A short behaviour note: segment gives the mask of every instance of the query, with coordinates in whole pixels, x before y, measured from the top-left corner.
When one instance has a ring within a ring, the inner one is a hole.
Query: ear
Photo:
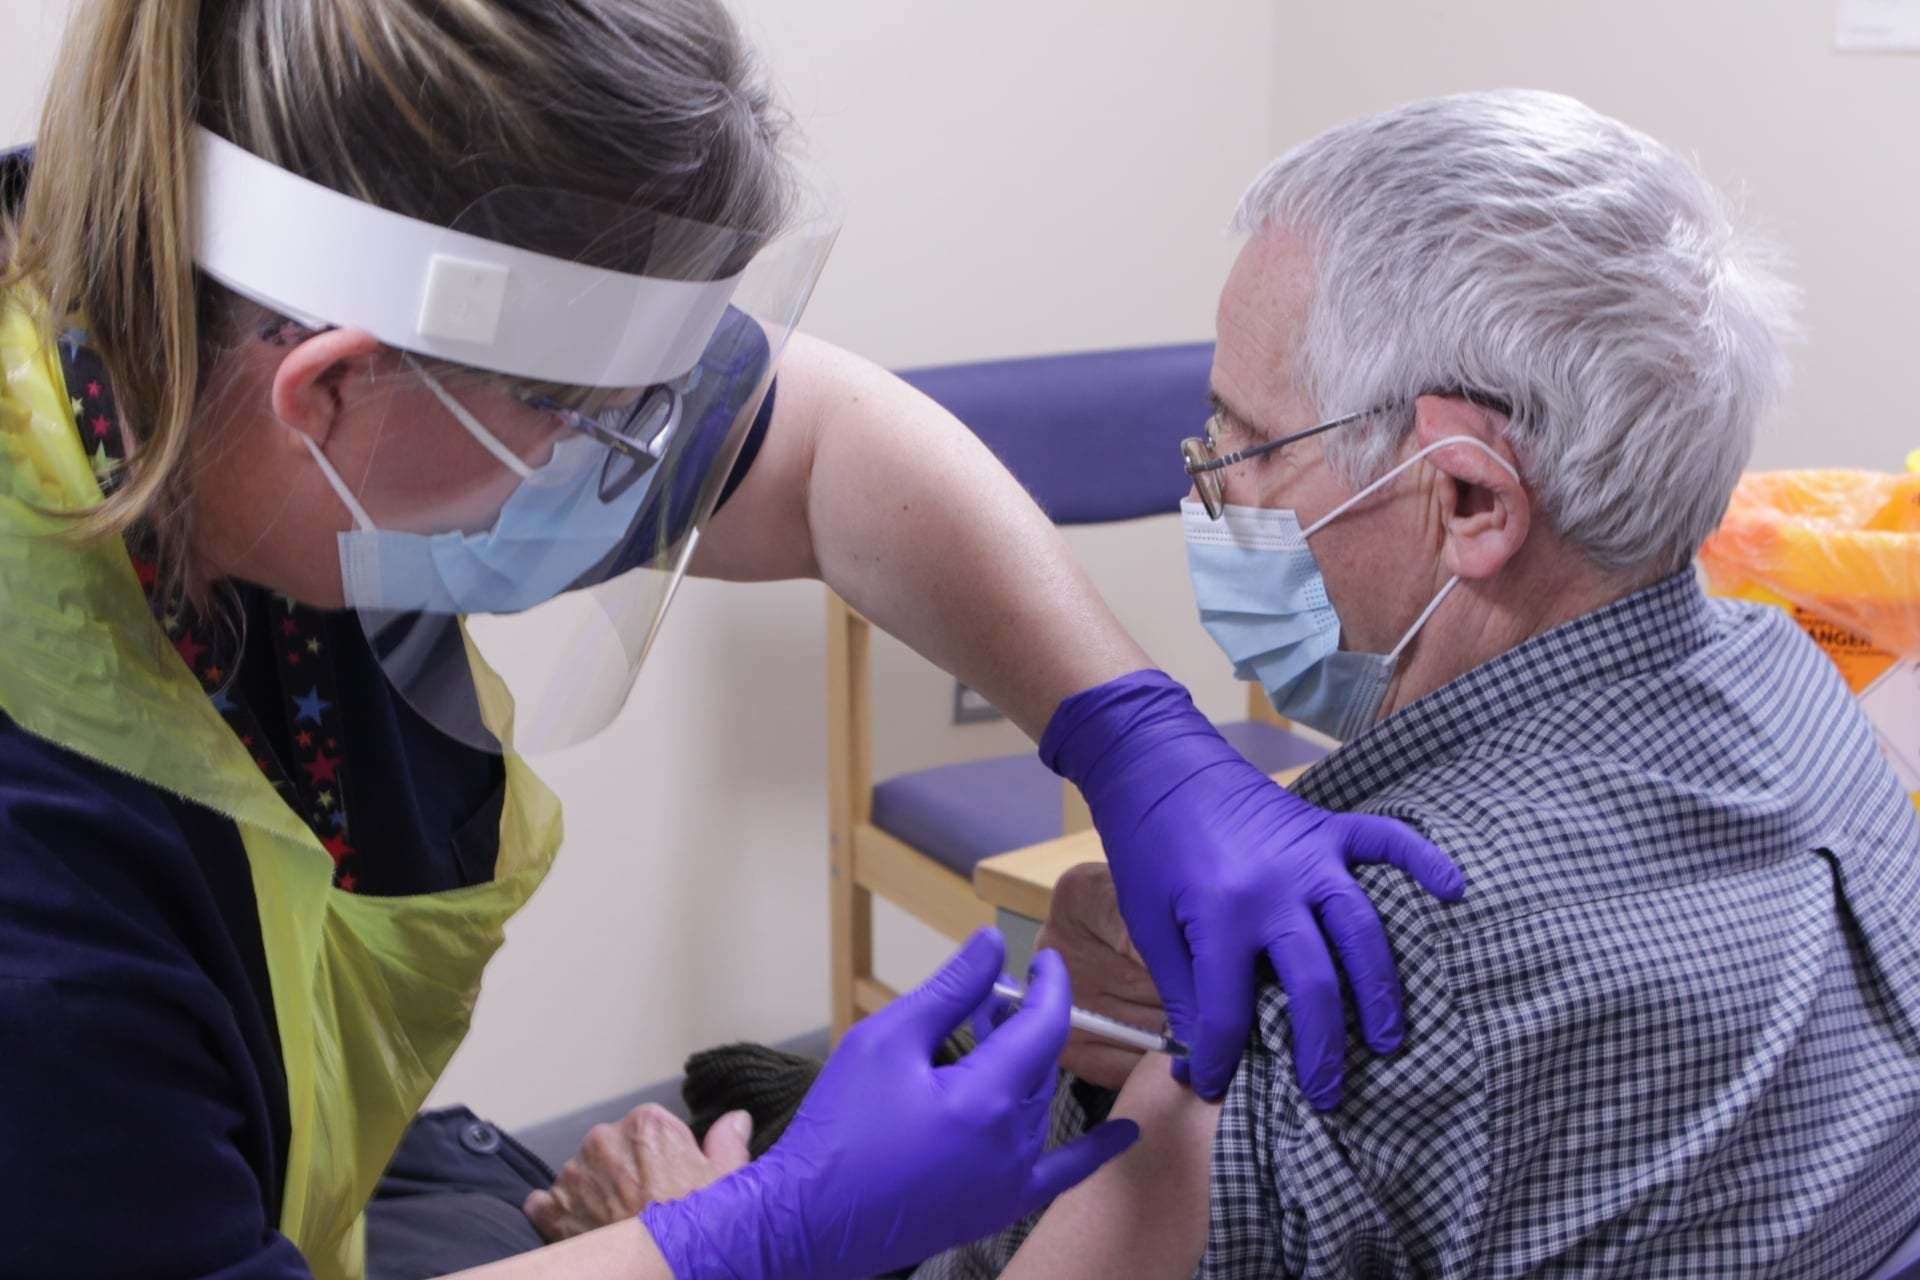
[[[336,424],[342,408],[339,386],[355,362],[365,362],[382,348],[378,340],[363,330],[333,328],[304,339],[285,353],[274,375],[271,390],[271,406],[277,419],[324,447]]]
[[[1513,559],[1524,545],[1530,528],[1531,504],[1524,485],[1517,479],[1518,461],[1504,434],[1506,419],[1502,414],[1457,396],[1423,395],[1415,400],[1417,447],[1424,448],[1452,438],[1464,437],[1479,441],[1486,449],[1460,443],[1438,449],[1425,460],[1441,474],[1437,494],[1446,539],[1442,557],[1448,572],[1469,580],[1491,578]],[[1513,470],[1499,464],[1486,450],[1504,460]]]

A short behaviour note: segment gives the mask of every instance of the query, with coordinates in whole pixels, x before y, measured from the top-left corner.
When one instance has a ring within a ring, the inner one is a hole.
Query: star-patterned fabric
[[[277,594],[268,609],[282,708],[256,708],[242,695],[235,679],[246,647],[242,611],[211,609],[205,615],[163,590],[147,537],[137,529],[128,536],[129,554],[155,616],[225,719],[285,801],[308,824],[334,861],[336,886],[352,892],[360,879],[359,854],[352,842],[348,800],[348,766],[334,665],[323,638],[319,613]],[[112,492],[124,475],[125,442],[106,367],[80,330],[65,332],[60,347],[74,420],[103,491]],[[265,714],[283,715],[288,727],[286,760],[261,722]]]

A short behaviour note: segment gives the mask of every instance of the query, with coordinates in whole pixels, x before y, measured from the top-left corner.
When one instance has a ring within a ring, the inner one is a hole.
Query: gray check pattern
[[[1533,639],[1388,718],[1315,766],[1295,790],[1329,809],[1385,813],[1418,827],[1459,862],[1469,879],[1465,902],[1440,905],[1390,869],[1360,871],[1394,941],[1408,1008],[1408,1043],[1391,1059],[1351,1053],[1343,1105],[1325,1116],[1305,1105],[1292,1074],[1286,995],[1271,984],[1260,995],[1255,1036],[1227,1097],[1213,1153],[1211,1223],[1201,1280],[1265,1280],[1269,1277],[1864,1277],[1920,1217],[1920,824],[1833,667],[1781,611],[1706,599],[1687,572]],[[986,1280],[1006,1264],[1026,1225],[923,1266],[920,1280]],[[1070,1137],[1075,1109],[1056,1106],[1058,1137]]]
[[[1307,773],[1295,789],[1328,808],[1389,814],[1420,829],[1462,864],[1469,896],[1450,908],[1376,867],[1360,873],[1394,940],[1408,1003],[1408,1045],[1393,1058],[1351,1055],[1345,1103],[1329,1116],[1305,1106],[1293,1077],[1285,994],[1269,986],[1260,997],[1256,1037],[1229,1093],[1214,1151],[1210,1240],[1199,1274],[1207,1280],[1265,1277],[1756,1276],[1857,1280],[1920,1219],[1920,824],[1834,668],[1781,611],[1706,599],[1687,572],[1530,641],[1378,724]]]

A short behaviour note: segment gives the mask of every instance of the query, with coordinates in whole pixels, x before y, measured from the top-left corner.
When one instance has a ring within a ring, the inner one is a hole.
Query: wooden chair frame
[[[884,1006],[898,994],[876,977],[873,967],[873,896],[878,894],[957,943],[996,918],[994,909],[975,894],[971,882],[871,823],[873,764],[871,624],[829,589],[827,593],[829,866],[832,1027],[835,1042],[854,1022]],[[1077,789],[1063,781],[1063,834],[1092,828],[1091,815]],[[1289,722],[1275,713],[1258,685],[1249,686],[1248,718],[1287,727]]]

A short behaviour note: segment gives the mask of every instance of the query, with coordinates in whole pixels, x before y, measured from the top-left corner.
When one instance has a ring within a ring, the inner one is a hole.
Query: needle
[[[1070,1026],[1096,1036],[1146,1051],[1164,1053],[1180,1057],[1189,1056],[1189,1047],[1170,1036],[1146,1031],[1093,1012],[1075,1006],[1070,1009]],[[995,982],[993,989],[995,994],[1015,1005],[1021,1004],[1026,994],[1010,981],[1003,978]]]

